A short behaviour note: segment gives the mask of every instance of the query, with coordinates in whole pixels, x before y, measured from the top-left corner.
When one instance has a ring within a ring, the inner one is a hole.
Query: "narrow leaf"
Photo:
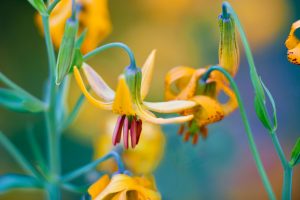
[[[295,165],[300,163],[300,136],[297,140],[297,141],[294,147],[293,148],[291,155],[291,159],[290,164],[291,166],[295,166]]]
[[[0,88],[0,106],[3,106],[9,109],[20,112],[40,112],[44,110],[46,108],[40,102],[35,100],[35,99],[28,96],[23,93],[19,93],[13,90],[6,89],[2,88]]]
[[[34,178],[34,177],[18,174],[6,174],[1,176],[0,177],[0,194],[3,193],[7,192],[14,189],[21,188],[40,188],[42,187],[41,183]]]
[[[48,14],[47,9],[43,1],[44,0],[28,0],[29,3],[42,15],[47,16]]]

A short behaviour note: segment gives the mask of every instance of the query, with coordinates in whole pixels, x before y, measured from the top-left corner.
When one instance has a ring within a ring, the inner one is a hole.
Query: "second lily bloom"
[[[237,101],[234,93],[230,88],[226,79],[222,74],[216,71],[212,72],[208,80],[204,83],[200,80],[209,67],[197,69],[184,66],[178,66],[169,71],[165,79],[166,87],[165,95],[167,100],[190,100],[196,103],[195,107],[185,111],[181,114],[186,115],[194,114],[194,119],[188,122],[187,126],[183,124],[179,130],[179,134],[184,134],[184,140],[187,141],[192,137],[192,143],[195,144],[198,142],[199,134],[206,139],[208,132],[206,126],[221,120],[237,108]],[[235,22],[228,12],[220,14],[219,20],[220,32],[219,55],[219,65],[228,71],[233,77],[237,73],[239,62],[239,53],[235,31]],[[219,99],[220,92],[224,92],[228,98],[227,103],[221,103]]]

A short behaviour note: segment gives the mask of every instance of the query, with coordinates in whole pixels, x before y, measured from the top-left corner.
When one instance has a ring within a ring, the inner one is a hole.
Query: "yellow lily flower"
[[[287,55],[288,60],[292,63],[298,65],[300,65],[300,40],[295,35],[295,31],[300,28],[300,19],[292,24],[290,32],[288,37],[285,43],[286,46],[288,50]]]
[[[148,178],[144,177],[133,177],[123,174],[115,174],[110,181],[109,175],[102,176],[99,180],[89,187],[88,192],[92,198],[92,200],[103,200],[107,199],[114,200],[160,200],[161,196],[156,187],[155,182],[153,177]]]
[[[76,0],[76,4],[78,5],[78,15],[79,27],[78,32],[79,36],[86,28],[87,30],[86,36],[81,49],[83,53],[85,53],[97,47],[97,46],[111,31],[111,23],[109,17],[108,9],[107,0]],[[61,0],[56,6],[52,12],[50,16],[50,33],[54,44],[57,49],[59,48],[64,32],[65,22],[70,18],[71,14],[72,0]],[[36,19],[37,25],[43,33],[42,19],[40,15],[36,15]]]
[[[149,174],[153,172],[159,163],[162,158],[164,153],[165,141],[165,137],[160,127],[160,126],[145,122],[143,125],[143,129],[141,134],[141,138],[138,146],[134,149],[126,149],[122,152],[121,156],[124,163],[127,169],[135,174]],[[113,117],[107,120],[106,126],[103,131],[94,142],[94,151],[95,149],[94,157],[99,158],[105,155],[110,152],[114,148],[111,142],[111,138],[113,134],[115,122],[115,118]],[[117,166],[113,160],[108,160],[99,165],[101,170],[105,170],[111,172],[116,170]]]
[[[192,100],[198,105],[193,108],[183,112],[184,115],[189,114],[193,114],[194,116],[193,120],[189,122],[187,126],[187,131],[184,123],[180,128],[178,133],[181,134],[185,133],[184,137],[184,141],[188,141],[191,136],[193,137],[192,143],[196,144],[198,140],[200,133],[205,139],[208,133],[206,126],[209,124],[214,123],[221,120],[226,116],[232,112],[237,108],[237,101],[235,96],[233,92],[224,82],[219,80],[216,78],[210,78],[205,86],[200,86],[199,82],[202,76],[208,70],[204,68],[195,70],[194,68],[184,66],[180,66],[174,68],[167,73],[165,82],[166,84],[166,99],[169,100],[173,99],[180,100]],[[224,92],[228,97],[227,103],[221,103],[217,100],[220,91],[224,91]]]
[[[74,71],[75,78],[80,88],[87,99],[89,101],[97,107],[106,110],[110,110],[114,113],[119,115],[113,136],[113,144],[115,145],[120,142],[122,132],[123,130],[123,140],[125,148],[128,148],[129,144],[128,140],[129,138],[129,131],[131,136],[131,147],[133,148],[138,144],[142,128],[142,120],[157,124],[182,123],[192,119],[194,115],[190,115],[168,118],[158,118],[149,110],[161,113],[176,113],[191,108],[196,105],[193,101],[183,100],[176,100],[165,102],[158,102],[156,103],[144,101],[149,89],[154,65],[155,51],[152,51],[145,63],[141,71],[138,67],[132,66],[127,67],[123,75],[120,74],[116,92],[113,91],[104,81],[99,74],[96,73],[88,64],[84,63],[81,67],[91,88],[103,101],[94,98],[87,90],[80,73],[79,69],[75,66]]]

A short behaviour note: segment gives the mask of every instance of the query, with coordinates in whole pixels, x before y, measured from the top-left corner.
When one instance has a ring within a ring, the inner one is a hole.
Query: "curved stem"
[[[126,51],[129,57],[130,57],[130,61],[131,65],[129,66],[136,66],[134,55],[130,48],[126,45],[122,43],[116,42],[114,43],[110,43],[99,47],[90,52],[83,56],[83,60],[85,61],[97,54],[107,49],[112,48],[117,48],[115,47],[121,48]]]
[[[270,200],[271,199],[276,199],[275,195],[272,189],[270,182],[268,178],[262,162],[260,156],[259,152],[258,152],[256,144],[254,140],[252,132],[246,112],[244,104],[241,97],[237,86],[235,82],[231,76],[226,70],[221,67],[217,66],[211,66],[207,71],[203,77],[204,81],[208,78],[210,73],[215,70],[219,71],[228,79],[233,90],[236,96],[238,102],[240,113],[242,117],[243,122],[245,126],[246,131],[250,147],[251,152],[262,180],[264,186],[268,194]]]
[[[76,178],[89,171],[94,168],[99,164],[113,157],[116,161],[118,166],[118,171],[122,173],[125,171],[125,168],[120,156],[117,152],[113,151],[111,151],[111,152],[101,158],[98,159],[93,162],[86,165],[78,169],[63,176],[61,179],[62,182],[66,182]]]

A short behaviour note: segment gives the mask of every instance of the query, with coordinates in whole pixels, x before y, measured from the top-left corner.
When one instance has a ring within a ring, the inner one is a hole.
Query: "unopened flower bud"
[[[223,11],[221,15],[219,17],[220,37],[219,50],[219,65],[223,67],[225,69],[233,76],[237,73],[239,62],[239,51],[236,36],[234,19],[231,17],[230,13],[227,12],[226,7],[223,7]]]
[[[69,19],[66,23],[65,27],[65,31],[63,37],[59,51],[57,62],[56,71],[56,84],[60,84],[68,73],[70,69],[73,62],[74,55],[75,49],[75,41],[77,33],[78,25],[77,21],[73,19]]]

